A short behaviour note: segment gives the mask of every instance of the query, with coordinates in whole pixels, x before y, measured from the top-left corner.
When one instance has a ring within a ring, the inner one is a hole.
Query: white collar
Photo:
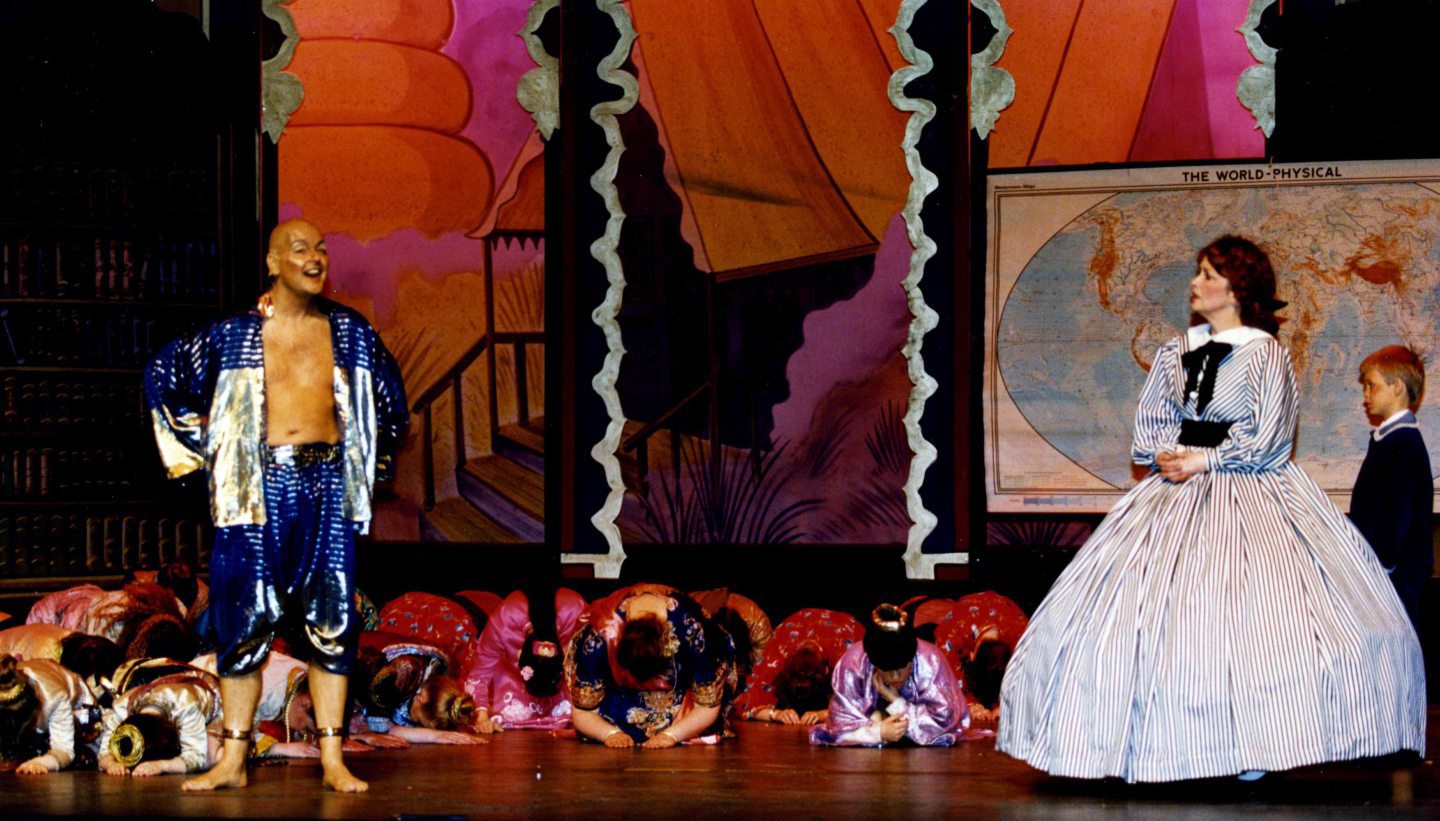
[[[1189,349],[1194,350],[1210,341],[1214,341],[1238,346],[1259,339],[1272,338],[1272,335],[1260,329],[1242,325],[1212,335],[1211,326],[1207,323],[1189,327],[1186,333]]]
[[[1405,428],[1418,428],[1418,422],[1409,409],[1403,409],[1390,416],[1372,431],[1372,436],[1375,441],[1379,441],[1392,432]]]

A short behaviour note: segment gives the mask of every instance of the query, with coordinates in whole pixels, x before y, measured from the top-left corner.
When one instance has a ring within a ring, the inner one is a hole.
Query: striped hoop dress
[[[1277,771],[1314,763],[1424,749],[1426,710],[1424,676],[1419,642],[1383,570],[1363,538],[1309,476],[1290,460],[1298,412],[1292,363],[1286,348],[1264,331],[1238,327],[1213,338],[1233,346],[1215,371],[1212,396],[1199,420],[1233,423],[1219,446],[1204,449],[1208,470],[1182,483],[1171,483],[1153,471],[1115,506],[1050,590],[1016,649],[1003,684],[997,749],[1054,775],[1086,778],[1119,777],[1131,781],[1165,781],[1232,775],[1247,770]],[[1211,340],[1206,325],[1160,347],[1140,400],[1133,446],[1135,463],[1153,466],[1156,454],[1175,448],[1183,419],[1197,420],[1195,391],[1189,392],[1182,355]]]

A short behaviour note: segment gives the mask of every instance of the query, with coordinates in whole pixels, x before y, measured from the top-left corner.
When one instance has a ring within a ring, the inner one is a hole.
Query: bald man
[[[310,645],[310,679],[326,786],[339,791],[363,791],[368,787],[347,770],[341,756],[345,693],[359,630],[354,603],[354,536],[368,530],[374,481],[389,480],[393,454],[408,425],[403,388],[395,362],[376,333],[360,315],[322,297],[330,263],[323,235],[308,222],[292,219],[273,229],[266,260],[272,283],[257,306],[171,343],[150,363],[145,374],[146,399],[162,460],[172,478],[206,469],[216,536],[211,558],[210,624],[216,641],[223,710],[224,744],[220,759],[211,771],[184,784],[190,790],[243,786],[252,721],[261,690],[261,670],[281,622],[300,625]]]

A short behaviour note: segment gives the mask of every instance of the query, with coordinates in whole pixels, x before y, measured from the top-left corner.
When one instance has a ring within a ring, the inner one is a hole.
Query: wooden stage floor
[[[427,818],[825,818],[1036,817],[1068,819],[1107,817],[1209,819],[1264,813],[1267,819],[1323,817],[1440,818],[1440,773],[1431,761],[1378,761],[1317,767],[1268,777],[1251,786],[1229,779],[1157,787],[1051,779],[995,751],[993,741],[970,742],[955,749],[841,749],[809,747],[801,729],[746,723],[741,738],[727,745],[662,751],[614,751],[538,733],[510,732],[478,747],[424,747],[351,756],[354,771],[371,782],[371,793],[345,797],[320,791],[318,764],[301,762],[252,768],[249,788],[206,795],[180,792],[181,778],[121,779],[94,773],[62,773],[40,778],[0,774],[0,817]],[[1431,708],[1429,734],[1431,754],[1440,746],[1440,709]]]

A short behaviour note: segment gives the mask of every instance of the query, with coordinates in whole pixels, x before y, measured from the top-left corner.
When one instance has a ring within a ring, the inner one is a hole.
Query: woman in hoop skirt
[[[1238,775],[1244,779],[1310,764],[1424,749],[1426,710],[1424,676],[1419,642],[1383,570],[1363,538],[1309,476],[1290,460],[1298,416],[1296,385],[1288,350],[1278,341],[1274,274],[1266,254],[1249,240],[1225,235],[1199,251],[1189,306],[1204,321],[1160,347],[1138,404],[1132,458],[1151,472],[1115,506],[1051,589],[1019,643],[1003,683],[997,749],[1058,776],[1152,782]]]

